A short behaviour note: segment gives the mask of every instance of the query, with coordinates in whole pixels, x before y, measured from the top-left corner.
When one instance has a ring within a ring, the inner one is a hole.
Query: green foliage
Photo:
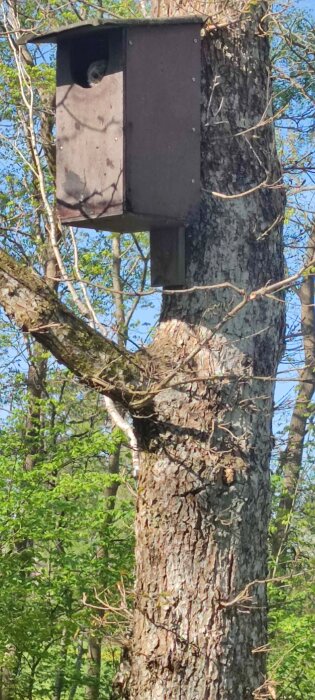
[[[40,401],[41,425],[36,438],[43,446],[31,471],[25,471],[24,407],[16,411],[11,421],[4,426],[0,434],[0,542],[2,554],[0,573],[0,662],[5,663],[11,648],[20,666],[15,683],[16,698],[23,698],[31,679],[32,664],[36,664],[33,698],[51,698],[52,684],[58,665],[63,637],[67,635],[67,652],[64,687],[69,688],[73,678],[78,639],[87,647],[89,631],[94,625],[93,612],[83,601],[96,605],[95,594],[106,590],[112,605],[119,600],[117,585],[123,580],[126,587],[131,585],[133,574],[133,505],[125,487],[126,477],[107,473],[108,458],[122,441],[118,430],[111,434],[105,431],[100,417],[96,419],[97,405],[93,397],[85,396],[78,402],[77,392],[71,385],[64,387],[61,401],[54,391],[54,383],[63,379],[54,373],[50,388],[51,398]],[[117,652],[105,647],[104,676],[104,692],[117,665]],[[116,483],[118,495],[115,500],[105,492]],[[105,633],[109,641],[115,627],[114,622]],[[84,689],[84,666],[79,681]]]
[[[100,698],[110,700],[112,680],[119,664],[121,644],[129,621],[121,615],[124,587],[129,605],[133,580],[133,502],[130,492],[130,459],[120,432],[112,429],[95,395],[79,388],[67,372],[60,369],[44,352],[34,357],[28,338],[22,338],[3,315],[0,319],[0,377],[3,387],[1,397],[0,466],[0,666],[10,674],[16,700],[52,700],[57,677],[63,676],[62,700],[73,691],[75,700],[82,700],[91,681],[87,656],[89,636],[96,634],[102,642]],[[290,523],[289,560],[286,570],[275,570],[276,576],[284,575],[283,585],[275,583],[270,587],[270,676],[276,681],[279,700],[308,700],[315,699],[312,574],[311,491],[307,487],[298,499],[297,512]],[[1,244],[14,256],[18,256],[42,273],[46,263],[48,219],[40,196],[29,140],[29,116],[23,100],[14,58],[4,33],[0,38],[1,140]],[[291,9],[278,15],[272,24],[274,57],[278,67],[274,79],[275,94],[274,107],[280,127],[280,148],[284,160],[286,182],[299,187],[312,167],[310,144],[304,133],[309,131],[314,87],[311,78],[313,30],[309,18]],[[59,246],[66,272],[82,300],[82,288],[76,272],[76,257],[93,308],[111,337],[117,338],[113,284],[111,237],[102,232],[76,231],[76,252],[65,228]],[[145,290],[145,275],[148,258],[148,237],[145,232],[121,237],[120,281],[124,292],[125,340],[139,346],[152,325],[153,298],[136,294]],[[121,17],[139,15],[139,4],[133,0],[73,1],[51,0],[47,3],[24,0],[19,9],[22,29],[41,32],[81,20],[114,14]],[[53,48],[28,46],[34,65],[26,65],[27,77],[33,89],[33,127],[49,200],[53,204],[53,183],[42,138],[43,117],[52,117],[49,99],[54,91],[55,70]],[[35,398],[28,383],[28,367],[43,362],[47,363],[41,396]],[[301,216],[297,220],[295,199],[286,212],[288,239]],[[282,490],[282,476],[274,476],[274,513]],[[110,460],[116,450],[120,451],[119,473],[110,473]],[[75,307],[66,284],[59,283],[62,300]],[[247,10],[251,11],[257,2],[249,2]],[[31,456],[31,468],[26,467]]]
[[[269,658],[269,675],[276,682],[277,700],[296,700],[315,699],[315,631],[314,626],[315,604],[315,594],[314,571],[315,566],[314,545],[314,490],[310,478],[312,471],[312,461],[306,462],[304,468],[304,480],[301,479],[298,498],[294,512],[290,515],[283,513],[284,523],[289,526],[289,535],[286,550],[287,560],[283,562],[271,561],[271,571],[276,581],[269,585],[269,624],[271,652]],[[271,522],[271,534],[275,528],[279,516],[277,508],[280,496],[283,492],[282,477],[278,475],[273,475],[273,513],[277,515],[277,521],[273,518]]]
[[[275,585],[271,586],[269,591],[270,609],[270,641],[272,650],[269,664],[270,672],[277,685],[277,699],[282,700],[302,700],[315,698],[315,646],[314,623],[314,601],[315,589],[313,579],[313,569],[308,565],[290,579],[279,586]]]
[[[112,680],[119,663],[121,641],[130,622],[121,615],[121,597],[129,603],[133,580],[134,505],[130,492],[130,457],[122,433],[114,429],[95,394],[79,389],[67,371],[62,370],[43,352],[39,353],[1,314],[0,323],[0,371],[2,387],[0,398],[0,666],[10,679],[11,694],[18,700],[51,700],[56,684],[61,683],[61,697],[84,698],[91,679],[88,656],[89,638],[96,633],[102,649],[100,698],[110,698]],[[23,97],[13,50],[3,32],[0,42],[1,127],[0,131],[1,181],[0,193],[2,246],[43,275],[47,258],[49,222],[39,187],[38,171],[29,135],[33,135],[49,202],[54,207],[54,182],[46,149],[49,144],[53,155],[54,135],[52,101],[55,79],[55,53],[53,48],[28,45],[23,87],[27,101],[32,105],[31,116]],[[75,255],[92,305],[111,338],[117,336],[117,325],[113,295],[111,238],[103,233],[76,231],[76,251],[68,231],[58,243],[65,267],[79,297],[84,300],[75,262]],[[26,0],[18,9],[22,29],[41,32],[111,12],[123,16],[137,13],[137,5],[131,1],[86,3],[57,0],[39,4],[33,0]],[[124,300],[126,339],[135,338],[139,309],[148,307],[150,302],[134,293],[145,284],[148,244],[147,234],[121,237],[121,283],[128,293]],[[38,369],[44,365],[42,389],[38,395],[28,380],[31,366]],[[61,298],[78,313],[66,284],[59,284]],[[111,473],[111,459],[119,451],[119,470]],[[102,610],[103,598],[112,608],[110,615]]]

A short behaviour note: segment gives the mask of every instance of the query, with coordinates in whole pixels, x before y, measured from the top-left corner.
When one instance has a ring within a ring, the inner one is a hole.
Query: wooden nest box
[[[167,20],[108,20],[74,25],[27,39],[39,43],[57,43],[56,137],[57,203],[60,220],[65,224],[107,231],[128,232],[151,230],[152,284],[175,286],[184,284],[183,226],[198,212],[200,199],[200,32],[201,18],[186,17]]]

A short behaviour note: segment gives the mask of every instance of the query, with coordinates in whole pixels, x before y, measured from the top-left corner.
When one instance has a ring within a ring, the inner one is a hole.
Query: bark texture
[[[265,680],[265,655],[258,650],[266,641],[266,601],[264,580],[267,574],[267,529],[269,513],[269,466],[274,379],[283,339],[283,302],[274,297],[247,304],[235,316],[233,309],[241,300],[232,287],[165,296],[159,329],[150,353],[160,373],[161,390],[154,400],[154,418],[136,421],[143,451],[138,500],[136,604],[129,689],[129,698],[145,700],[243,700],[260,696]],[[267,38],[257,13],[227,29],[219,28],[206,33],[202,42],[203,71],[202,84],[202,200],[200,217],[192,220],[186,235],[187,286],[230,283],[248,292],[283,276],[280,222],[284,205],[270,109],[270,79]],[[251,194],[233,197],[254,188]],[[233,196],[226,199],[213,193]]]
[[[43,346],[49,350],[57,359],[68,367],[81,381],[102,391],[112,398],[127,403],[134,396],[133,385],[140,375],[140,368],[132,355],[120,348],[113,342],[104,338],[62,304],[52,289],[32,270],[15,261],[5,251],[0,250],[0,302],[9,317],[14,319],[23,331],[29,333]]]
[[[138,501],[136,610],[129,663],[131,670],[127,695],[133,700],[246,700],[268,696],[265,684],[265,654],[258,652],[266,640],[266,604],[265,593],[267,528],[269,512],[269,463],[274,379],[282,343],[284,325],[282,300],[270,294],[249,302],[247,294],[283,277],[281,227],[284,205],[272,123],[267,35],[264,26],[265,3],[247,3],[243,20],[236,15],[243,2],[213,2],[217,26],[209,20],[202,42],[202,198],[200,211],[192,217],[186,232],[187,287],[216,285],[215,289],[165,294],[158,335],[150,349],[135,356],[101,336],[72,314],[34,273],[0,252],[0,303],[23,330],[29,332],[81,379],[132,410],[142,454]],[[174,5],[165,3],[164,13],[173,14]],[[230,8],[224,19],[222,9]]]

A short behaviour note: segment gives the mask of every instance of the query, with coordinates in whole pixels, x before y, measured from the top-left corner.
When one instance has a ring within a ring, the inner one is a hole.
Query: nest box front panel
[[[126,205],[133,212],[147,215],[151,220],[151,227],[158,224],[160,218],[163,225],[169,225],[186,220],[199,207],[200,197],[200,87],[201,53],[199,25],[193,24],[177,25],[135,26],[127,28],[126,54]]]
[[[59,215],[64,223],[80,224],[94,226],[97,219],[121,214],[123,210],[124,190],[123,96],[122,35],[121,30],[102,31],[96,36],[88,36],[62,42],[58,45],[57,66],[56,124],[57,132],[56,144],[57,176],[57,200]]]

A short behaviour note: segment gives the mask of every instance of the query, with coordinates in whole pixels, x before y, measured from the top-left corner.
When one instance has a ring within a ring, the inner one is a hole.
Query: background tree
[[[11,388],[11,397],[4,396],[4,410],[10,402],[14,414],[3,430],[2,474],[3,492],[2,528],[3,552],[8,565],[2,571],[3,596],[2,605],[2,698],[35,697],[46,692],[51,697],[78,696],[97,697],[101,669],[87,660],[92,643],[98,634],[92,611],[81,603],[83,596],[94,601],[94,589],[102,590],[110,588],[110,602],[115,605],[118,598],[117,586],[123,574],[127,586],[132,572],[132,532],[128,516],[132,509],[132,500],[127,492],[121,491],[116,509],[114,496],[121,481],[117,474],[117,460],[124,437],[117,429],[110,438],[111,428],[105,409],[88,393],[80,392],[69,375],[48,361],[48,356],[25,336],[26,343],[19,340],[16,354],[20,358],[19,373],[13,384],[8,374],[3,378]],[[32,257],[51,288],[56,288],[59,272],[52,250],[55,240],[50,236],[38,182],[44,171],[49,193],[54,172],[53,116],[52,103],[54,73],[45,63],[37,69],[35,58],[24,47],[19,55],[11,37],[2,44],[6,63],[2,77],[5,97],[4,110],[6,116],[7,104],[14,105],[8,122],[3,121],[4,135],[17,134],[13,144],[13,159],[7,149],[9,139],[4,139],[6,166],[13,173],[4,180],[2,237],[10,249],[10,193],[21,205],[20,227],[13,220],[13,236],[17,233],[25,261]],[[93,298],[94,308],[98,310],[101,286],[111,284],[114,294],[117,277],[100,259],[111,261],[111,240],[105,244],[94,234],[88,246],[85,238],[76,242],[70,237],[65,247],[65,263],[70,276],[76,269],[77,246],[80,246],[80,269],[95,282]],[[35,87],[35,104],[32,117],[19,107],[15,112],[16,98],[23,86],[24,70],[30,70]],[[102,674],[102,687],[109,687],[110,669],[117,667],[117,625],[112,650],[106,648]],[[132,286],[142,274],[138,269],[139,255],[130,257],[127,242],[124,269],[127,282]],[[13,38],[18,37],[19,23],[13,4],[7,4],[4,19],[5,27],[14,29]],[[126,328],[130,325],[137,304],[132,296],[130,305],[126,304]],[[42,150],[39,160],[33,152],[30,125]],[[79,303],[81,313],[88,314],[85,296],[81,299],[75,292],[71,303]],[[28,7],[29,19],[34,11],[41,20],[40,8],[34,3]],[[112,335],[117,333],[115,315],[109,314]],[[45,14],[49,21],[54,18],[57,7],[51,6]],[[12,341],[3,335],[3,348],[6,352]],[[106,562],[99,557],[104,548],[110,553]],[[57,224],[56,239],[61,243],[62,233]],[[69,250],[69,243],[74,246],[74,261]],[[18,148],[21,160],[14,158]],[[11,495],[8,505],[8,488]]]
[[[270,598],[270,621],[271,637],[270,674],[276,681],[277,697],[285,700],[312,697],[314,684],[313,670],[313,650],[314,638],[311,627],[314,610],[311,591],[314,566],[313,530],[314,516],[313,495],[314,457],[313,453],[314,379],[314,266],[311,262],[314,258],[314,154],[313,133],[314,95],[314,24],[309,14],[294,6],[274,15],[272,29],[273,34],[276,113],[278,117],[278,137],[281,144],[284,175],[288,193],[285,236],[287,265],[292,272],[303,258],[307,268],[300,283],[295,285],[288,294],[288,322],[286,352],[282,362],[280,380],[284,379],[289,390],[283,391],[278,400],[277,413],[282,412],[282,420],[274,421],[278,427],[278,440],[273,481],[273,515],[271,523],[271,577],[285,576],[282,582],[271,583]],[[296,389],[292,391],[292,378],[296,379]]]

